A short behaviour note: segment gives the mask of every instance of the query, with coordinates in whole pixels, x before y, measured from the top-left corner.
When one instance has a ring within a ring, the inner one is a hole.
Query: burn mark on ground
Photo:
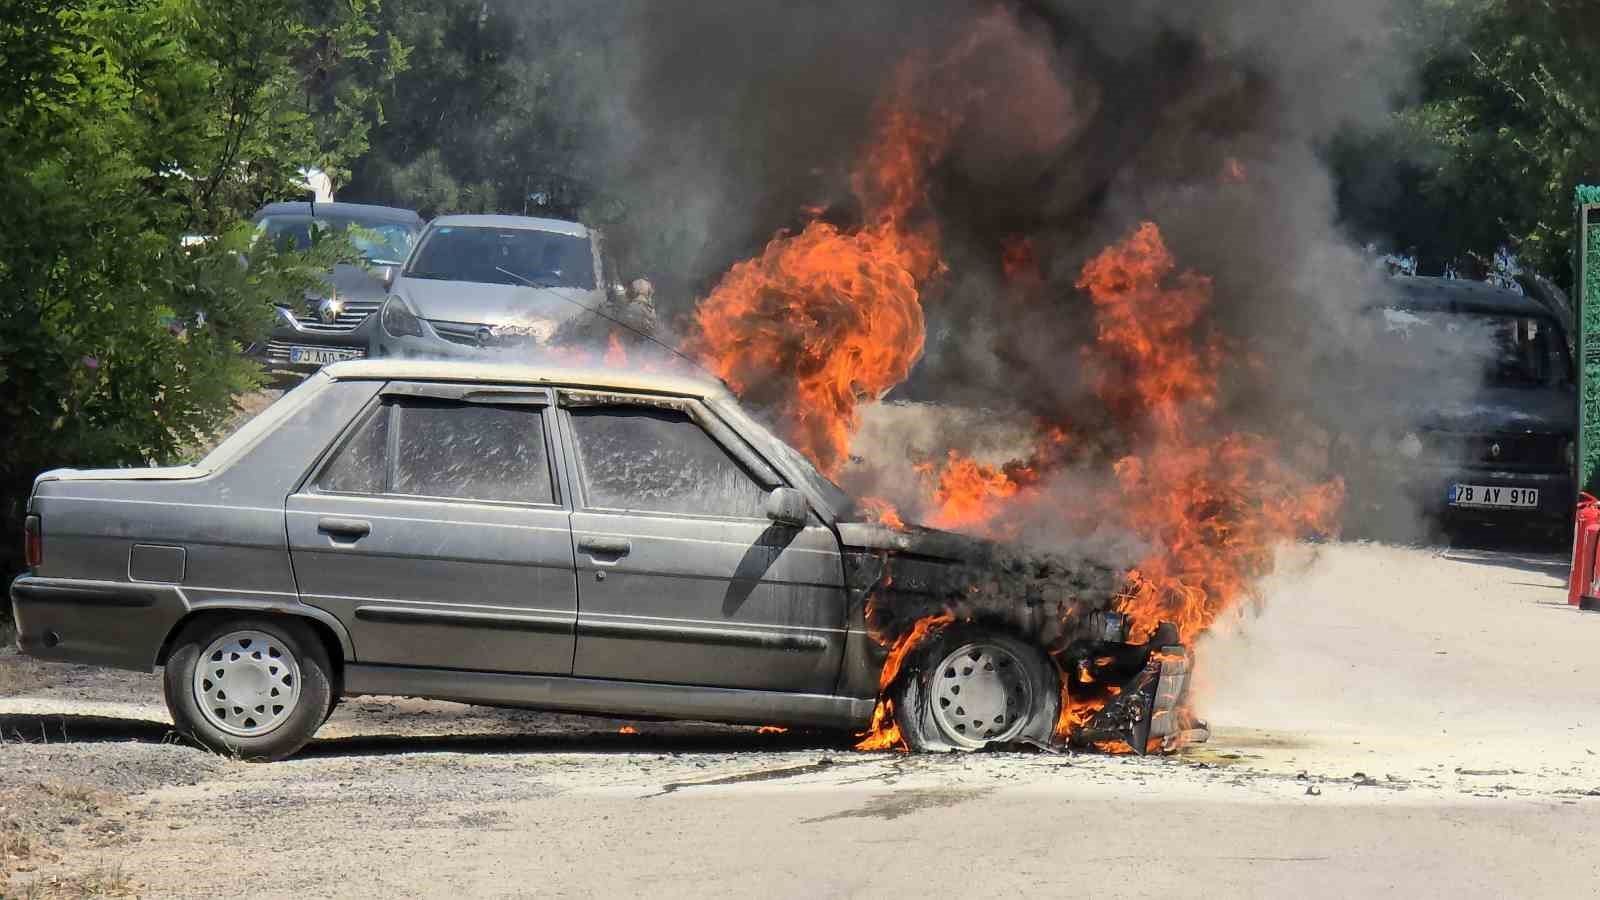
[[[674,782],[663,785],[662,790],[643,799],[649,799],[672,793],[685,788],[698,787],[712,787],[770,781],[791,778],[828,771],[837,767],[862,765],[874,762],[871,758],[845,762],[837,762],[830,758],[825,757],[816,763],[773,769],[761,770],[701,781],[687,782]]]
[[[891,821],[923,810],[948,807],[979,799],[991,792],[993,788],[967,789],[930,788],[926,789],[904,790],[877,796],[863,806],[823,816],[801,820],[801,824],[817,824],[846,819],[869,818]]]

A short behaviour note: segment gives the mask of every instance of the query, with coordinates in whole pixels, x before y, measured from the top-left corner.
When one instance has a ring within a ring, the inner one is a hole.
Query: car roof
[[[1522,294],[1483,282],[1435,277],[1397,276],[1391,280],[1397,292],[1395,297],[1387,299],[1386,303],[1410,310],[1551,317],[1551,311],[1541,303]]]
[[[569,386],[594,389],[636,391],[732,401],[732,396],[726,386],[709,376],[678,372],[647,372],[636,370],[551,364],[519,364],[413,360],[370,359],[338,362],[321,370],[335,380],[397,380]]]
[[[589,229],[581,223],[567,220],[506,215],[449,215],[435,218],[430,225],[437,227],[472,227],[505,228],[544,231],[576,237],[589,237]]]
[[[265,216],[298,214],[302,215],[323,216],[358,217],[419,224],[423,221],[417,212],[407,209],[377,205],[335,202],[313,204],[306,201],[292,201],[268,204],[256,213],[253,219],[258,220]]]

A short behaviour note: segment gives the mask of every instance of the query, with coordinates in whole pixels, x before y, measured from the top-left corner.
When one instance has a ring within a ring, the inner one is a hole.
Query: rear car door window
[[[361,494],[378,494],[385,490],[389,411],[386,406],[380,406],[371,413],[325,469],[317,482],[318,489],[325,492]]]
[[[750,474],[686,414],[680,411],[641,407],[594,407],[570,409],[587,507],[598,509],[641,511],[738,518],[764,518],[764,503],[768,493]]]
[[[516,406],[505,407],[445,401],[409,400],[400,403],[397,410],[398,437],[391,493],[485,501],[547,504],[554,503],[554,490],[546,450],[541,411],[538,407]]]
[[[384,404],[364,422],[317,479],[317,488],[323,492],[369,494],[385,493],[451,499],[538,504],[555,504],[555,493],[546,446],[542,411],[532,406],[499,406],[424,399],[409,399]]]

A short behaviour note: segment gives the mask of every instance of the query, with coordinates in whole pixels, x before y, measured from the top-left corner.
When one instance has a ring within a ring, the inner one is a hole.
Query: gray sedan
[[[1141,748],[1167,733],[1187,675],[1187,653],[1164,639],[1129,645],[1126,624],[1109,609],[1110,589],[1018,569],[989,546],[929,529],[894,530],[857,519],[851,499],[742,410],[723,386],[700,378],[453,363],[373,361],[334,364],[307,380],[192,466],[159,469],[51,471],[38,477],[27,509],[28,570],[10,589],[22,650],[37,657],[147,671],[163,666],[166,701],[179,730],[206,746],[252,759],[278,759],[304,746],[343,695],[390,694],[589,713],[856,730],[872,721],[887,651],[937,615],[887,681],[886,695],[912,748],[963,749],[1055,737],[1064,670],[1093,665],[1125,685],[1101,724]]]

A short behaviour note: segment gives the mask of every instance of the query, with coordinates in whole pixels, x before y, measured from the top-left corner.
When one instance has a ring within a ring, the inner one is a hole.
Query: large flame
[[[695,311],[698,333],[690,349],[738,393],[765,401],[778,416],[792,442],[826,473],[835,475],[845,461],[858,421],[857,406],[864,397],[878,397],[906,379],[922,352],[925,336],[920,287],[940,266],[937,232],[932,223],[911,221],[925,197],[925,173],[941,151],[948,129],[890,105],[881,113],[877,136],[852,176],[852,188],[864,211],[864,224],[851,231],[814,218],[798,235],[779,235],[758,257],[736,264]]]
[[[912,628],[893,642],[880,673],[879,697],[869,729],[861,737],[855,749],[866,751],[897,749],[904,751],[908,748],[895,717],[893,701],[888,694],[898,677],[909,654],[944,627],[954,622],[954,616],[947,613],[919,619]]]
[[[1148,222],[1127,239],[1105,251],[1085,266],[1078,287],[1088,293],[1097,310],[1098,340],[1089,353],[1100,376],[1097,389],[1106,405],[1128,419],[1134,451],[1114,462],[1114,493],[1105,503],[1122,524],[1149,542],[1154,550],[1130,575],[1120,607],[1133,618],[1136,638],[1150,635],[1162,620],[1176,623],[1181,639],[1189,643],[1244,597],[1251,580],[1270,571],[1277,544],[1308,532],[1330,532],[1344,493],[1342,483],[1311,484],[1291,472],[1280,460],[1271,441],[1258,435],[1227,431],[1217,419],[1215,403],[1219,377],[1226,356],[1219,341],[1194,331],[1213,294],[1210,280],[1190,272],[1180,273],[1156,225]]]

